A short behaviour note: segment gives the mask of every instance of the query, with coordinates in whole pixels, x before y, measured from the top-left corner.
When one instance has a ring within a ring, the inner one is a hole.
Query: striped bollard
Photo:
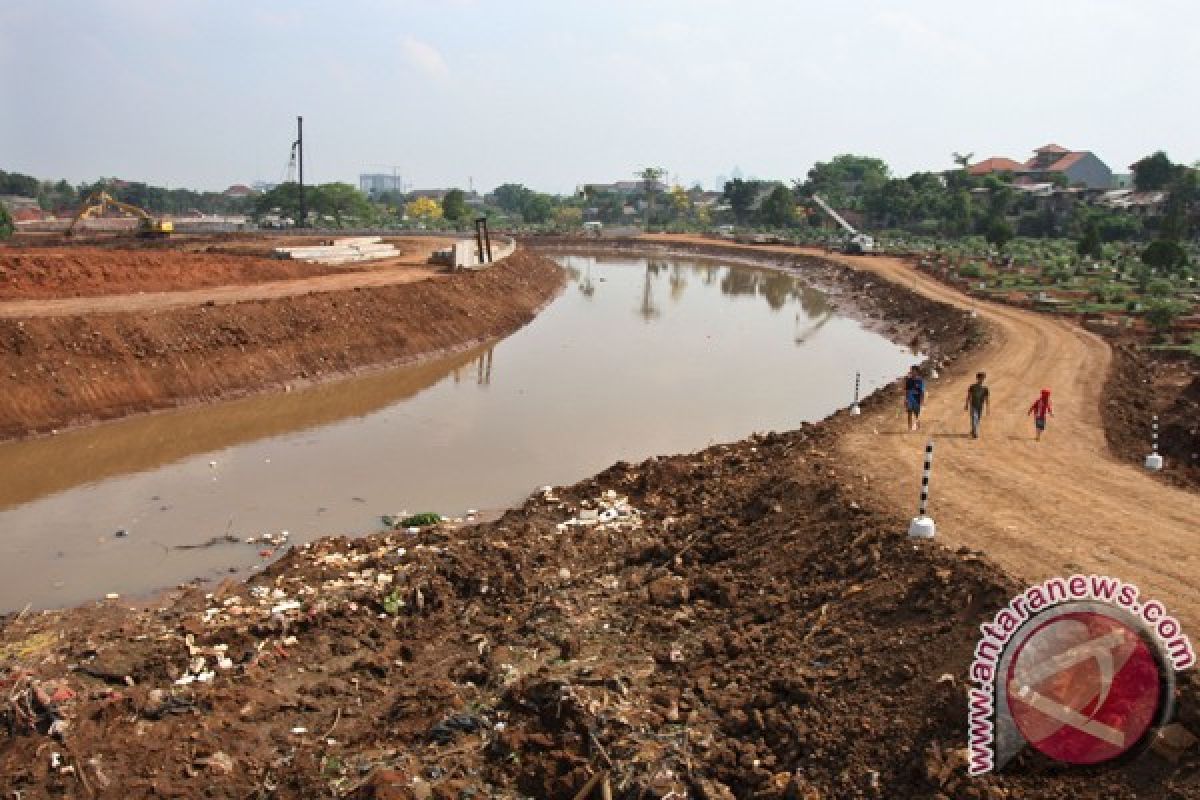
[[[854,416],[861,415],[861,409],[859,405],[860,385],[860,372],[856,372],[855,377],[854,400],[849,413]]]
[[[1158,452],[1158,417],[1154,414],[1152,424],[1152,453],[1146,457],[1144,464],[1145,468],[1152,471],[1158,471],[1162,469],[1164,465],[1163,458]]]
[[[934,443],[931,438],[926,444],[918,516],[912,519],[908,533],[909,538],[922,539],[932,539],[935,535],[936,527],[933,519],[928,516],[927,511],[929,488],[933,457]]]

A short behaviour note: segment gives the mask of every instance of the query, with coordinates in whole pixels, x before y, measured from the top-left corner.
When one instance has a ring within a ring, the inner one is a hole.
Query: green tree
[[[763,222],[772,227],[787,227],[795,222],[796,203],[792,193],[786,186],[780,185],[775,187],[763,201],[760,212]]]
[[[1135,162],[1132,166],[1135,187],[1139,191],[1148,191],[1165,189],[1175,177],[1176,166],[1171,162],[1166,153],[1160,150]]]
[[[751,206],[758,192],[758,183],[754,181],[746,181],[739,178],[725,182],[723,196],[729,203],[734,214],[735,220],[738,224],[744,224],[749,217]]]
[[[985,234],[985,239],[990,243],[997,247],[998,250],[1003,251],[1007,244],[1012,240],[1014,233],[1010,224],[1004,218],[995,218],[988,224]]]
[[[582,209],[574,206],[561,206],[554,211],[553,216],[555,226],[564,229],[569,229],[578,228],[582,223],[583,216]]]
[[[1174,289],[1170,281],[1162,279],[1155,279],[1150,281],[1145,292],[1153,297],[1160,298],[1169,298],[1172,294]]]
[[[877,158],[847,154],[836,156],[828,162],[817,162],[808,172],[806,181],[801,185],[801,193],[806,196],[818,193],[835,208],[842,207],[862,209],[864,197],[880,189],[890,176],[890,172],[885,162]]]
[[[961,236],[971,230],[974,213],[972,207],[970,193],[965,189],[959,189],[948,197],[942,217],[944,226],[947,233],[953,236]]]
[[[1180,304],[1164,300],[1159,300],[1150,304],[1145,311],[1145,319],[1160,336],[1168,332],[1172,326],[1176,318],[1182,314],[1185,308]]]
[[[635,173],[642,181],[644,195],[647,203],[646,216],[647,226],[654,213],[656,197],[658,193],[658,187],[661,180],[666,174],[666,170],[659,167],[645,167]]]
[[[513,214],[520,214],[531,196],[535,192],[520,184],[509,183],[500,185],[493,190],[492,195],[497,205],[502,209]]]
[[[10,173],[0,170],[0,194],[16,195],[26,197],[37,197],[40,189],[40,183],[37,178],[19,173]]]
[[[14,224],[6,205],[0,204],[0,239],[8,239],[14,234]]]
[[[1098,261],[1102,259],[1103,255],[1103,245],[1097,223],[1093,220],[1088,222],[1085,228],[1084,234],[1077,244],[1077,252],[1082,256],[1087,256]]]
[[[554,201],[549,195],[538,193],[531,193],[526,199],[521,209],[521,214],[525,222],[533,224],[543,224],[549,220],[554,210]]]
[[[1150,267],[1171,273],[1179,271],[1188,264],[1187,250],[1177,241],[1161,239],[1156,239],[1145,248],[1141,255],[1141,260]]]
[[[443,214],[446,219],[456,222],[465,218],[469,215],[470,211],[466,204],[464,192],[458,189],[452,189],[447,192],[442,201]]]
[[[254,210],[259,215],[276,212],[301,224],[300,216],[299,183],[289,181],[278,185],[270,190],[258,196],[254,202]],[[311,197],[311,186],[306,193],[306,208],[311,211],[314,207]]]
[[[334,182],[317,186],[313,190],[313,198],[310,205],[321,214],[333,217],[338,227],[342,227],[348,219],[364,221],[370,218],[372,209],[366,197],[358,188],[347,183]]]

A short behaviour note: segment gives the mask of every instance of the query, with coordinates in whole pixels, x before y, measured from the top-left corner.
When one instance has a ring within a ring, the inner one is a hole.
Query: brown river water
[[[433,511],[456,517],[471,509],[499,509],[515,504],[542,485],[573,483],[618,461],[694,450],[761,431],[790,429],[851,404],[856,370],[862,372],[863,394],[900,376],[919,356],[831,309],[829,298],[793,273],[695,259],[561,256],[572,278],[564,292],[523,329],[500,341],[440,359],[300,390],[128,419],[43,438],[0,445],[0,611],[73,605],[112,594],[142,595],[195,578],[245,577],[268,561],[245,538],[288,531],[290,545],[332,534],[363,534],[381,529],[380,514]],[[239,541],[189,548],[229,534]]]

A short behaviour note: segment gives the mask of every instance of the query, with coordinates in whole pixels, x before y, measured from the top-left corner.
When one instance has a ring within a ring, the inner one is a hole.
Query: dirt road
[[[922,433],[908,433],[900,407],[863,417],[858,431],[842,439],[843,459],[862,474],[889,505],[915,513],[923,448],[930,435],[936,442],[930,509],[943,544],[984,550],[1003,567],[1026,581],[1079,571],[1113,575],[1138,585],[1144,594],[1161,599],[1195,637],[1200,629],[1200,496],[1167,486],[1137,468],[1119,463],[1108,452],[1100,415],[1103,389],[1112,354],[1107,342],[1069,322],[1001,305],[978,304],[895,258],[832,256],[838,261],[912,288],[930,298],[961,307],[975,307],[992,331],[991,341],[930,385]],[[972,441],[963,407],[965,391],[977,370],[987,371],[991,393],[991,414],[984,419],[983,438]],[[1033,441],[1033,424],[1026,411],[1042,387],[1052,389],[1055,415],[1041,444]],[[817,250],[783,247],[756,247],[770,251],[824,254]]]
[[[227,285],[176,291],[162,291],[92,296],[43,298],[0,302],[0,318],[23,318],[49,316],[69,316],[98,313],[142,312],[187,306],[225,305],[253,300],[275,299],[321,292],[330,292],[395,285],[423,280],[436,273],[437,268],[426,264],[433,250],[447,247],[455,239],[423,237],[414,241],[410,250],[399,257],[356,265],[354,269],[288,280],[277,280],[239,285]],[[190,254],[178,254],[177,258],[197,257]]]

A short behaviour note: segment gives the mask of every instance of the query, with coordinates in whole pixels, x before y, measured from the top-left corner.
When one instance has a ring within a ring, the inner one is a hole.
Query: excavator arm
[[[138,229],[138,236],[166,236],[174,230],[171,222],[154,217],[139,207],[118,200],[101,189],[89,195],[65,232],[66,237],[73,235],[76,225],[83,219],[90,218],[103,211],[106,207],[111,206],[134,216],[139,220]]]

